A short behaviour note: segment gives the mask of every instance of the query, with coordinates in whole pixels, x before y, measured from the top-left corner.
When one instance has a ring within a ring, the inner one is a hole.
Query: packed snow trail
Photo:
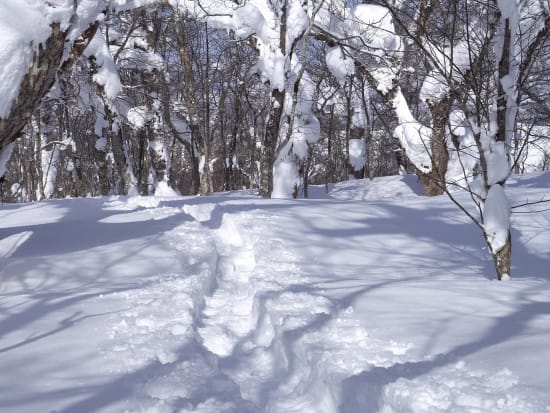
[[[550,213],[516,217],[515,261],[527,274],[506,284],[491,281],[491,264],[478,233],[445,198],[420,198],[406,178],[393,177],[371,182],[359,181],[340,184],[325,198],[295,201],[259,200],[243,193],[206,197],[170,198],[140,197],[57,201],[8,207],[1,210],[0,368],[13,374],[0,376],[0,411],[20,413],[34,412],[263,413],[304,412],[327,413],[550,412],[549,371],[550,280],[547,271],[549,234],[539,231],[550,223]],[[516,199],[538,196],[549,187],[543,175],[531,178]]]
[[[206,300],[204,327],[199,330],[205,348],[224,359],[219,367],[238,384],[244,398],[254,402],[259,411],[280,412],[306,412],[337,411],[339,380],[370,366],[390,364],[398,360],[409,346],[369,338],[367,333],[353,317],[353,308],[338,308],[338,304],[307,287],[313,280],[307,277],[299,266],[299,257],[285,246],[285,242],[273,235],[273,228],[282,228],[286,224],[277,217],[242,213],[237,215],[224,215],[217,236],[216,244],[220,260],[217,288],[212,296]]]

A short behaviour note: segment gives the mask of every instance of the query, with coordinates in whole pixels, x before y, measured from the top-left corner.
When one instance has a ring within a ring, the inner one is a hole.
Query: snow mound
[[[414,196],[423,195],[423,191],[422,186],[415,175],[406,175],[404,176],[396,176],[380,178],[356,180],[352,180],[335,184],[330,188],[329,197],[342,200],[367,200],[372,201],[382,199],[406,196]],[[320,195],[318,191],[313,191],[313,197]]]

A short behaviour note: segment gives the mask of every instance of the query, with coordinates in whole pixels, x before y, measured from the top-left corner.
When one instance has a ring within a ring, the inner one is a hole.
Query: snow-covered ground
[[[513,215],[513,279],[497,283],[480,231],[445,197],[421,197],[415,177],[407,176],[336,184],[327,195],[322,188],[313,188],[314,200],[261,200],[245,192],[203,197],[122,197],[53,201],[0,207],[0,411],[13,413],[156,412],[244,413],[249,412],[375,413],[498,412],[550,412],[550,211]],[[549,173],[513,178],[507,191],[515,204],[550,196]],[[516,211],[548,209],[547,204],[537,204]]]

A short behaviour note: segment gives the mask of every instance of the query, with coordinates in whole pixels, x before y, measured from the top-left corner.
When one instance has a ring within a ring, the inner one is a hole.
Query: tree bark
[[[66,33],[61,30],[59,23],[55,23],[51,25],[52,31],[51,35],[44,44],[40,44],[38,52],[34,54],[32,64],[24,78],[20,88],[20,92],[17,98],[13,103],[9,115],[4,119],[0,119],[0,151],[12,143],[26,125],[31,114],[44,96],[49,91],[53,85],[57,71],[60,65],[64,50]]]
[[[65,49],[66,38],[70,28],[63,32],[59,23],[51,24],[52,33],[48,39],[38,47],[38,52],[34,54],[32,64],[22,82],[19,95],[12,105],[9,115],[5,119],[0,118],[0,152],[15,140],[27,123],[30,116],[37,107],[42,99],[54,84],[57,74],[70,68],[75,61],[79,58],[99,27],[99,22],[96,21],[75,41],[68,59],[61,65]]]

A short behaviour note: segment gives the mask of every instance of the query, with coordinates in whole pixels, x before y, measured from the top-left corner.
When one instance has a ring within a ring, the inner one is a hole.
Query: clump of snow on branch
[[[151,115],[145,106],[139,106],[137,107],[133,107],[129,109],[126,117],[129,123],[133,128],[137,129],[141,129],[145,126],[146,122],[151,121]]]
[[[344,84],[347,78],[355,73],[355,68],[354,61],[350,57],[346,57],[342,49],[339,45],[335,47],[329,48],[325,56],[326,63],[330,71],[336,78],[340,83]]]
[[[393,102],[393,105],[398,118],[399,124],[394,131],[394,137],[398,139],[401,145],[406,152],[407,156],[415,166],[425,172],[431,171],[431,153],[430,149],[431,135],[432,130],[416,121],[410,110],[399,87]]]
[[[371,75],[373,76],[377,83],[377,90],[384,94],[388,93],[392,88],[396,77],[394,72],[395,71],[388,67],[381,67],[371,71]]]
[[[84,52],[86,56],[95,58],[95,61],[98,68],[97,72],[93,77],[94,81],[103,87],[105,92],[106,97],[110,100],[114,100],[121,91],[122,87],[117,67],[110,52],[104,36],[100,31],[98,31]]]
[[[345,22],[347,31],[349,35],[353,36],[352,40],[356,47],[366,47],[368,52],[381,56],[392,54],[402,51],[402,46],[400,38],[396,35],[392,17],[390,11],[386,8],[382,6],[367,4],[358,4],[351,9],[351,18]]]
[[[260,38],[264,38],[271,34],[269,28],[266,24],[266,20],[260,10],[253,3],[246,3],[241,7],[237,8],[233,14],[232,19],[232,25],[234,29],[236,37],[244,39],[252,35],[256,35]],[[263,32],[265,28],[266,33]]]
[[[96,140],[95,144],[95,148],[99,151],[106,152],[108,143],[107,139],[104,137],[100,137]]]
[[[490,148],[485,151],[485,155],[487,164],[487,184],[492,185],[503,182],[507,179],[511,172],[511,168],[505,144],[505,142],[500,141],[491,143]]]
[[[56,179],[59,160],[60,152],[59,145],[53,143],[51,150],[47,150],[43,149],[41,156],[41,166],[43,173],[43,187],[44,195],[46,199],[50,199],[56,191]]]
[[[421,101],[426,102],[430,101],[433,102],[437,102],[447,94],[449,87],[446,79],[444,75],[436,71],[432,71],[425,78],[420,91],[419,98]]]
[[[449,157],[445,178],[447,182],[451,184],[458,183],[463,185],[472,179],[472,172],[478,163],[479,155],[473,132],[465,113],[462,110],[456,109],[449,114],[449,131],[452,136],[447,142]]]
[[[232,21],[232,25],[238,38],[245,38],[254,35],[256,39],[256,47],[259,53],[259,57],[257,65],[257,69],[264,82],[269,82],[273,90],[285,91],[285,64],[286,58],[278,46],[279,36],[275,15],[271,9],[252,3],[249,3],[236,9],[233,14]]]
[[[300,38],[304,33],[307,29],[309,25],[309,18],[302,5],[300,1],[296,0],[293,0],[288,11],[287,23],[286,43],[289,47],[295,40]]]

